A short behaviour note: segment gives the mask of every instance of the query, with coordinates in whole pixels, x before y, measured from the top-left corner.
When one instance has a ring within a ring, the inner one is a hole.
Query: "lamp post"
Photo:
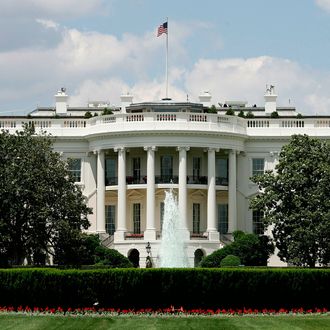
[[[147,253],[146,262],[146,268],[152,268],[153,264],[152,266],[151,253],[151,249],[150,242],[147,242],[146,249]]]

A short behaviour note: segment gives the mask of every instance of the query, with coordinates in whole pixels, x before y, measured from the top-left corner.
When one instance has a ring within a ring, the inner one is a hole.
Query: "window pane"
[[[252,161],[252,174],[253,176],[257,175],[260,175],[264,173],[264,159],[262,158],[254,158]]]
[[[217,158],[216,161],[216,174],[217,180],[216,184],[221,185],[228,185],[228,159],[226,158]]]
[[[111,235],[113,235],[115,231],[115,222],[116,210],[115,205],[106,205],[105,208],[105,212],[106,228],[106,232]]]
[[[81,182],[81,159],[69,159],[68,163],[69,165],[69,170],[71,173],[76,183],[77,182]]]
[[[106,184],[108,185],[112,185],[117,184],[117,168],[116,159],[114,158],[108,158],[105,160],[106,174]]]
[[[160,205],[160,231],[162,231],[163,224],[164,218],[164,202],[161,202]]]
[[[161,175],[162,179],[164,182],[168,182],[172,179],[173,175],[173,157],[171,156],[166,155],[161,157]]]
[[[224,234],[228,233],[228,204],[218,204],[218,231],[221,233],[219,234]]]
[[[140,158],[133,158],[133,177],[134,183],[139,183],[140,181],[141,171]]]
[[[134,234],[139,234],[141,233],[140,222],[140,203],[134,203],[133,206],[133,220]]]
[[[199,234],[200,232],[200,204],[194,203],[193,206],[193,233],[195,234]]]
[[[199,157],[193,157],[193,179],[198,179],[200,177],[201,163],[201,158]]]
[[[261,211],[253,211],[253,233],[256,234],[260,235],[264,234],[264,221],[263,223],[264,213]]]

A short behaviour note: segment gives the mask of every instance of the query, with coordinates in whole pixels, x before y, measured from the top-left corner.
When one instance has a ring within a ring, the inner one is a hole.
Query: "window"
[[[160,231],[162,232],[163,223],[164,219],[164,202],[161,202],[160,205]]]
[[[217,158],[216,161],[216,184],[219,185],[228,185],[228,159],[226,158]]]
[[[199,179],[200,175],[201,167],[201,158],[199,157],[193,157],[193,178],[194,182]]]
[[[258,175],[264,174],[264,159],[262,158],[256,158],[252,159],[252,174],[253,176]]]
[[[140,183],[141,171],[140,158],[134,158],[132,159],[133,163],[133,179],[134,183]]]
[[[77,182],[81,182],[81,159],[69,159],[68,163],[69,165],[69,170],[71,173],[76,183]]]
[[[161,178],[164,183],[169,183],[173,176],[173,157],[168,155],[165,155],[161,157]]]
[[[141,209],[140,203],[134,203],[133,206],[133,228],[134,234],[140,234],[141,232],[141,217],[140,213]]]
[[[107,158],[105,161],[106,181],[106,185],[114,185],[118,183],[117,180],[117,168],[116,159],[114,158]]]
[[[218,204],[218,231],[221,233],[219,234],[224,234],[228,233],[228,204]]]
[[[252,218],[253,222],[253,233],[256,234],[260,235],[264,234],[264,221],[263,223],[264,213],[261,211],[255,211],[254,209]]]
[[[106,228],[106,232],[111,235],[113,235],[115,231],[115,214],[116,210],[115,205],[106,205],[105,208],[105,214]]]
[[[199,234],[200,232],[200,204],[196,203],[193,203],[193,233],[195,234]]]

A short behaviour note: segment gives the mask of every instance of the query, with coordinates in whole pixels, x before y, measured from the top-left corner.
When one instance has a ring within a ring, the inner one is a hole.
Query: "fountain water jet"
[[[177,200],[174,194],[172,189],[168,190],[170,191],[165,191],[164,210],[164,214],[162,230],[162,239],[159,252],[159,257],[160,261],[159,266],[162,267],[189,267],[188,258],[186,252],[184,239],[184,233],[182,229],[182,225],[179,212]]]

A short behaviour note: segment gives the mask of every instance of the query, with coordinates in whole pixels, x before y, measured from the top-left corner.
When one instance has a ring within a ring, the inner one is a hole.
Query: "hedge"
[[[274,269],[268,268],[256,269],[240,268],[218,269],[114,269],[88,270],[28,269],[10,269],[0,270],[0,306],[21,306],[55,307],[60,306],[64,308],[91,306],[98,301],[98,307],[143,308],[164,308],[172,305],[187,308],[270,308],[292,308],[301,307],[306,308],[325,307],[329,309],[330,305],[330,269]]]

